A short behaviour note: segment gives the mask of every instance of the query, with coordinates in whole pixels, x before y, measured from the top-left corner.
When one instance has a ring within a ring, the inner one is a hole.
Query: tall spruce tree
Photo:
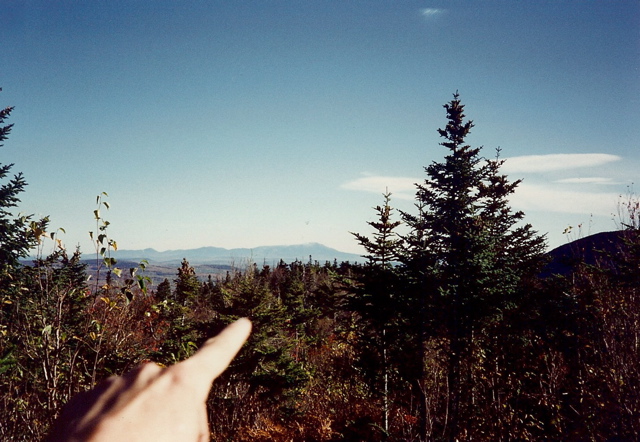
[[[395,230],[402,222],[392,220],[393,210],[390,205],[390,192],[385,192],[383,205],[374,207],[379,219],[368,223],[374,230],[373,239],[358,233],[352,233],[366,252],[367,263],[357,273],[358,284],[349,300],[349,307],[359,314],[360,323],[358,329],[365,348],[362,354],[366,362],[365,368],[375,368],[374,372],[382,372],[381,380],[383,407],[383,428],[388,434],[389,428],[389,377],[392,369],[390,365],[390,353],[392,345],[396,350],[401,350],[399,345],[400,327],[403,318],[400,291],[400,281],[396,266],[403,242]],[[374,391],[378,391],[377,380],[374,375]]]
[[[177,277],[174,281],[175,285],[174,297],[177,303],[182,306],[187,306],[193,303],[200,293],[201,285],[194,268],[188,262],[185,257],[181,262],[181,266],[178,270]]]
[[[407,246],[401,259],[408,279],[413,285],[412,297],[416,305],[415,331],[423,341],[430,338],[442,339],[446,346],[449,393],[446,402],[445,421],[441,423],[445,440],[455,440],[466,431],[473,401],[471,356],[474,350],[474,337],[488,320],[510,305],[517,302],[517,290],[522,279],[535,274],[539,268],[545,246],[545,239],[534,231],[531,226],[521,224],[524,213],[511,211],[507,199],[515,190],[520,181],[510,183],[499,171],[503,161],[498,158],[488,161],[481,157],[479,148],[473,148],[464,142],[473,125],[472,121],[465,121],[464,108],[456,91],[450,103],[444,105],[448,120],[446,126],[438,131],[444,141],[439,144],[449,151],[442,162],[434,162],[425,168],[427,177],[423,183],[417,185],[416,201],[417,215],[402,212],[402,219],[411,231],[404,239]]]

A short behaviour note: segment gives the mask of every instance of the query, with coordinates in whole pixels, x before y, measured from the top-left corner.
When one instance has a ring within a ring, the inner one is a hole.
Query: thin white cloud
[[[512,173],[516,172],[523,173],[546,172],[579,168],[600,166],[609,163],[621,160],[620,156],[601,153],[593,153],[591,154],[565,154],[531,155],[507,158],[502,168],[503,172]]]
[[[599,177],[577,177],[575,178],[570,178],[560,179],[555,181],[556,183],[569,184],[604,184],[606,185],[619,184],[619,182],[614,182],[611,178]]]
[[[432,17],[443,13],[444,11],[443,9],[437,8],[424,8],[420,10],[421,15],[422,15],[426,17]]]
[[[560,213],[565,213],[609,216],[616,211],[618,194],[611,192],[592,192],[567,190],[560,185],[534,185],[525,183],[518,186],[515,193],[511,196],[510,201],[514,208],[526,211],[538,211]]]
[[[342,184],[341,187],[345,189],[370,192],[381,194],[388,190],[395,198],[412,200],[415,195],[415,183],[419,181],[418,179],[409,177],[399,177],[383,176],[369,175]]]
[[[618,194],[613,192],[599,192],[593,187],[577,188],[571,185],[616,185],[621,183],[610,178],[599,176],[573,177],[561,178],[543,183],[531,183],[526,180],[518,186],[510,201],[514,209],[529,211],[609,216],[617,210]],[[510,174],[514,172],[525,173],[559,171],[580,168],[597,167],[622,160],[620,156],[601,153],[591,154],[566,154],[532,155],[508,158],[501,170]],[[422,178],[366,175],[345,183],[341,187],[345,189],[378,193],[383,193],[387,190],[392,193],[395,199],[414,200],[416,191],[415,183],[422,183]]]

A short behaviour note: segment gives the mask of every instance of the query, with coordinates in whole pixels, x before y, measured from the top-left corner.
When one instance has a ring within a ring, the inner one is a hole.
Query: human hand
[[[209,441],[209,431],[206,410],[206,402],[212,383],[228,366],[250,334],[251,322],[243,318],[227,326],[221,333],[207,341],[194,356],[169,368],[163,368],[153,363],[148,363],[137,368],[120,377],[111,377],[92,390],[78,395],[67,404],[47,440],[52,441],[89,441],[93,442],[156,441]]]

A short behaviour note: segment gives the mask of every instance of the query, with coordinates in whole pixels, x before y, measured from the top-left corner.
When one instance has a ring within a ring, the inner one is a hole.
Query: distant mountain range
[[[164,277],[173,276],[182,259],[186,259],[196,269],[198,274],[204,275],[223,272],[233,268],[242,268],[249,263],[275,265],[281,260],[288,264],[297,260],[307,263],[310,259],[320,263],[337,261],[338,262],[362,263],[366,261],[361,255],[343,252],[317,243],[295,245],[263,246],[252,248],[239,248],[229,249],[217,247],[204,247],[193,249],[169,250],[160,252],[152,248],[140,250],[117,250],[111,254],[118,262],[117,266],[123,268],[134,267],[142,260],[147,260],[156,273]],[[547,252],[550,260],[540,276],[547,277],[553,274],[568,275],[576,262],[583,261],[589,264],[601,263],[604,256],[618,253],[622,243],[622,234],[618,231],[594,234],[571,242]],[[90,267],[95,265],[95,258],[85,254],[83,257]],[[30,262],[31,258],[24,261]]]
[[[193,249],[171,250],[160,252],[151,248],[140,250],[117,250],[111,254],[118,262],[117,266],[124,269],[137,266],[143,258],[149,262],[146,273],[157,284],[166,278],[172,281],[182,259],[186,259],[202,280],[209,275],[223,274],[231,269],[244,269],[248,263],[256,263],[259,267],[264,264],[274,266],[281,260],[288,264],[298,260],[305,262],[312,260],[320,263],[337,261],[341,262],[362,263],[366,261],[360,255],[342,252],[317,243],[282,246],[264,246],[253,248],[238,248],[230,249],[215,247],[205,247]],[[578,261],[594,265],[597,261],[602,264],[603,253],[616,254],[622,242],[622,232],[603,232],[576,240],[556,248],[548,252],[549,261],[540,275],[545,278],[554,275],[569,275]],[[87,259],[89,273],[96,273],[95,260]]]
[[[298,260],[305,262],[310,259],[322,263],[336,260],[340,262],[347,261],[352,262],[363,262],[364,260],[360,255],[342,252],[318,243],[307,243],[309,244],[270,246],[263,246],[252,248],[240,248],[228,249],[216,247],[205,247],[193,249],[158,251],[151,248],[140,250],[119,250],[112,252],[112,256],[118,260],[135,261],[146,260],[157,263],[178,263],[185,259],[191,264],[221,264],[228,265],[232,264],[239,265],[254,262],[258,264],[274,264],[282,260],[288,263]]]

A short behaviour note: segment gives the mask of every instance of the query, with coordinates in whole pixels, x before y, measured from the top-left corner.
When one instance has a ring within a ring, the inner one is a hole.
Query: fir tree
[[[394,262],[397,262],[398,252],[401,246],[402,242],[399,236],[393,231],[402,223],[399,221],[391,221],[393,209],[389,206],[391,193],[387,192],[383,194],[384,200],[384,206],[375,206],[374,210],[378,213],[378,221],[368,222],[368,224],[375,229],[372,240],[365,236],[358,233],[352,233],[368,254],[362,256],[368,260],[370,265],[375,265],[385,269],[391,268]]]
[[[398,254],[402,246],[402,241],[395,231],[401,222],[392,220],[393,210],[389,204],[391,193],[385,192],[383,206],[375,206],[379,220],[367,223],[375,230],[372,239],[358,233],[352,233],[366,252],[367,264],[361,268],[358,277],[359,284],[355,289],[349,303],[352,310],[358,313],[361,323],[358,329],[365,347],[364,356],[366,361],[365,368],[381,366],[382,376],[382,390],[384,425],[385,432],[389,432],[389,396],[390,352],[392,344],[395,349],[403,348],[399,341],[403,310],[399,291],[400,281],[395,266],[398,261]],[[373,361],[368,358],[374,357]]]
[[[44,232],[48,220],[44,218],[37,222],[32,220],[32,216],[15,216],[9,211],[20,203],[19,194],[23,192],[27,184],[22,173],[18,173],[6,183],[0,185],[0,288],[6,288],[7,280],[12,278],[10,272],[19,266],[19,260],[26,257],[28,253],[37,243],[38,235]],[[7,107],[0,110],[0,147],[5,146],[2,142],[6,140],[14,124],[3,124],[14,108]],[[7,178],[14,164],[0,164],[0,180]]]
[[[158,301],[163,301],[171,299],[171,284],[168,278],[165,278],[157,287],[155,295]]]
[[[405,238],[407,246],[402,260],[409,280],[413,283],[413,298],[420,315],[416,320],[415,329],[423,341],[429,337],[441,337],[447,342],[449,391],[444,435],[446,439],[454,440],[458,438],[466,422],[461,419],[469,416],[472,397],[470,357],[472,353],[474,338],[488,318],[493,317],[515,299],[518,285],[524,276],[534,274],[540,265],[545,240],[529,226],[519,224],[524,215],[509,208],[507,199],[515,190],[519,182],[509,183],[506,177],[498,172],[502,163],[499,159],[487,161],[480,156],[481,149],[472,147],[464,142],[473,127],[472,121],[465,121],[464,108],[456,91],[451,102],[445,105],[448,120],[445,128],[437,131],[444,140],[440,145],[449,150],[443,162],[434,162],[425,169],[427,177],[422,184],[417,184],[416,204],[418,215],[403,213],[403,220],[411,231]]]
[[[185,258],[182,260],[181,266],[178,270],[177,277],[174,281],[175,285],[175,299],[178,304],[182,306],[186,306],[194,302],[200,293],[201,285],[194,269]]]

